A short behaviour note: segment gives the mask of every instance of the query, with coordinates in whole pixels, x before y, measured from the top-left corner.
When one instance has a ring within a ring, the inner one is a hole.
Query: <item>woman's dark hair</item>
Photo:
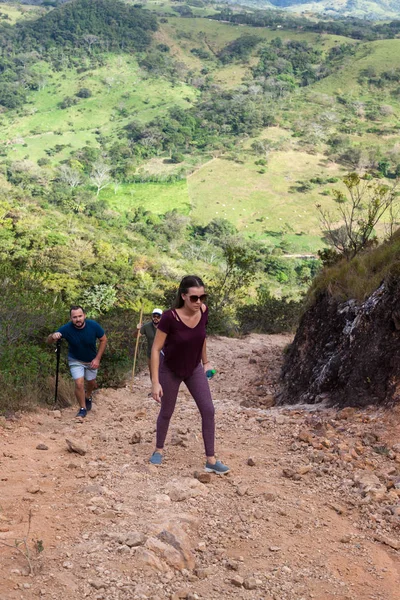
[[[188,275],[190,276],[186,276],[181,280],[174,303],[173,308],[180,308],[185,304],[182,298],[182,294],[186,294],[191,287],[204,287],[204,284],[200,277],[192,275]]]

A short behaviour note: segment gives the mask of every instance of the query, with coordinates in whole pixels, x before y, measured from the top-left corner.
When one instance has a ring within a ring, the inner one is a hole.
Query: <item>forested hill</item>
[[[117,0],[75,0],[65,4],[43,16],[31,22],[23,22],[3,31],[3,36],[10,36],[14,45],[22,45],[27,51],[35,48],[46,49],[52,46],[87,46],[90,50],[93,45],[101,45],[109,50],[114,48],[143,50],[150,44],[152,32],[157,30],[157,19],[148,12],[138,7],[129,5]]]

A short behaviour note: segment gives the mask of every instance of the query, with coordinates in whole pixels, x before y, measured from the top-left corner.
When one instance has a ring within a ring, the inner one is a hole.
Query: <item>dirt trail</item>
[[[75,410],[44,411],[0,421],[0,599],[117,600],[181,598],[210,600],[224,598],[279,600],[396,600],[400,599],[400,411],[310,409],[306,407],[268,408],[276,385],[282,351],[289,337],[252,335],[243,340],[210,338],[210,353],[219,374],[211,382],[216,407],[217,455],[233,469],[226,477],[211,476],[204,484],[192,475],[203,468],[203,451],[198,413],[185,388],[181,389],[162,468],[154,467],[147,462],[153,449],[157,404],[147,397],[149,382],[146,372],[139,375],[134,388],[99,390],[91,413],[80,423],[74,419]],[[30,513],[31,519],[28,541],[34,573],[30,575],[23,545],[11,547],[27,535]],[[66,438],[87,450],[87,454],[68,453]]]

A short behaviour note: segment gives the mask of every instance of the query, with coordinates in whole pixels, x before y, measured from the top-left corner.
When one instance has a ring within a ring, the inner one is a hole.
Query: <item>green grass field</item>
[[[149,183],[123,184],[119,186],[116,191],[112,185],[104,189],[100,194],[100,198],[106,200],[112,208],[121,212],[128,209],[133,209],[142,206],[148,210],[157,214],[162,214],[175,208],[185,214],[189,214],[191,209],[187,182],[184,180],[173,183]]]
[[[18,114],[5,113],[1,119],[1,137],[8,142],[7,146],[13,158],[18,159],[25,157],[35,161],[45,155],[45,150],[49,145],[64,144],[71,144],[74,149],[83,145],[88,141],[94,142],[95,131],[99,130],[102,134],[118,136],[118,130],[133,119],[146,122],[166,111],[171,105],[189,106],[196,97],[197,93],[195,89],[185,84],[172,84],[168,80],[144,78],[133,57],[127,55],[109,55],[105,66],[80,75],[73,70],[56,73],[50,71],[45,63],[37,63],[36,68],[47,82],[43,90],[30,93],[30,103]],[[89,98],[79,99],[77,104],[65,109],[58,108],[59,103],[67,96],[72,97],[79,89],[84,87],[90,89],[93,95]],[[67,157],[71,149],[66,149],[56,157],[59,160]],[[120,116],[120,110],[126,111],[128,116]]]
[[[37,18],[42,15],[46,13],[46,9],[40,6],[15,4],[0,3],[0,18],[4,23],[11,24],[25,20],[29,20]]]
[[[322,191],[339,186],[332,184],[317,186],[308,193],[291,192],[290,188],[305,180],[327,173],[323,155],[311,155],[294,149],[271,153],[264,173],[260,173],[260,166],[255,165],[256,155],[242,154],[243,164],[220,158],[210,161],[188,178],[189,195],[192,206],[192,216],[203,224],[214,218],[227,218],[244,234],[275,242],[279,233],[289,242],[293,252],[313,252],[321,247],[321,238],[318,213],[315,205],[332,206],[333,202],[330,196],[322,195]],[[330,176],[340,176],[344,172],[338,165],[331,165],[328,170]]]
[[[380,40],[361,44],[356,54],[356,56],[349,60],[346,66],[338,72],[320,81],[313,85],[313,90],[327,94],[344,93],[351,93],[355,98],[368,99],[372,96],[370,93],[365,94],[365,89],[361,88],[357,81],[360,71],[369,67],[375,68],[377,73],[400,67],[400,39],[395,39],[391,40]],[[378,95],[386,95],[381,93]]]

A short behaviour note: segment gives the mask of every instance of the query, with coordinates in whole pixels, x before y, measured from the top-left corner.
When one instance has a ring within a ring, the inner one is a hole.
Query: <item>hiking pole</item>
[[[61,338],[56,341],[56,351],[55,349],[56,355],[56,371],[55,386],[55,390],[54,405],[56,405],[57,401],[58,389],[59,369],[60,360],[61,346],[62,340]]]
[[[139,328],[136,342],[134,355],[134,359],[132,373],[132,384],[133,384],[135,373],[136,364],[138,348],[140,336],[140,330]],[[142,324],[143,309],[143,305],[141,306],[139,322],[140,328]]]

